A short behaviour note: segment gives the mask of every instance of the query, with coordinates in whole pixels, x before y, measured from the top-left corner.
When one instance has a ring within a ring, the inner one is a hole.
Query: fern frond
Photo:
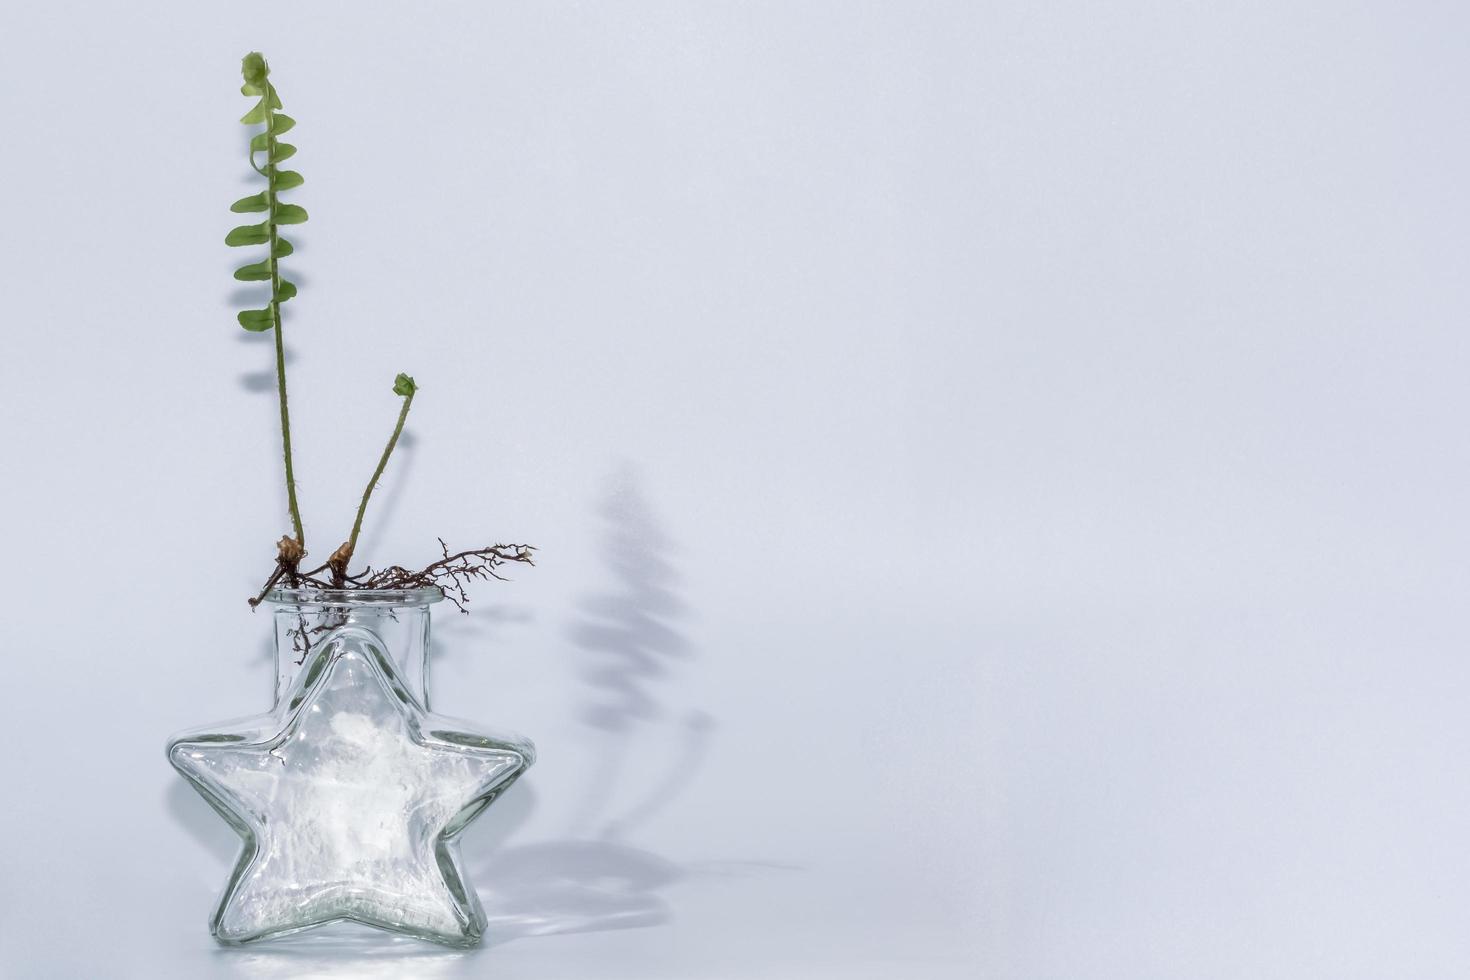
[[[265,219],[258,224],[235,227],[225,238],[229,246],[270,245],[266,260],[246,264],[235,271],[235,278],[246,281],[268,281],[271,286],[270,304],[266,311],[270,321],[263,325],[258,311],[247,311],[238,318],[244,329],[255,331],[280,329],[280,305],[296,295],[296,287],[281,276],[278,260],[293,251],[291,244],[279,236],[279,226],[305,222],[308,218],[306,210],[298,205],[280,201],[279,193],[301,186],[305,181],[299,172],[279,169],[277,165],[297,153],[295,146],[279,141],[278,137],[295,127],[296,120],[278,111],[282,105],[279,95],[269,79],[269,66],[257,52],[245,57],[242,69],[245,78],[242,93],[256,97],[258,102],[240,119],[245,125],[262,125],[263,129],[252,136],[250,143],[250,163],[266,180],[266,190],[236,201],[230,208],[235,213],[263,213]],[[264,164],[257,163],[257,154],[264,154]]]
[[[274,339],[287,497],[295,538],[294,556],[289,567],[290,581],[295,583],[295,563],[305,552],[305,540],[294,478],[286,379],[285,351],[282,336],[281,305],[297,295],[297,285],[282,277],[278,260],[293,253],[292,244],[279,235],[279,225],[306,222],[308,213],[301,206],[280,202],[279,193],[304,183],[299,172],[279,170],[276,165],[295,154],[296,148],[277,139],[295,126],[295,119],[278,112],[283,106],[269,75],[269,66],[262,55],[253,51],[242,60],[242,94],[257,98],[256,104],[241,118],[242,124],[265,127],[250,138],[249,165],[266,180],[266,190],[233,202],[231,212],[264,214],[264,220],[257,224],[237,226],[226,235],[225,244],[234,247],[267,244],[266,259],[241,266],[234,273],[236,280],[269,282],[271,299],[265,308],[240,311],[236,319],[243,329],[254,332],[274,331]],[[257,153],[264,154],[264,166],[256,162]]]

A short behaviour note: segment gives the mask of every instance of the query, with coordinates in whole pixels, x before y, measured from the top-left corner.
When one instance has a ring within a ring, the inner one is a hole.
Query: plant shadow
[[[267,393],[274,394],[277,386],[276,371],[273,355],[261,354],[262,368],[243,372],[236,377],[240,388],[252,394]],[[257,332],[241,330],[237,336],[240,342],[252,346],[262,346],[268,349],[274,345],[273,331]],[[243,301],[236,298],[240,291],[231,294],[231,306],[238,308],[260,305],[258,296]],[[282,346],[288,368],[297,359],[291,344],[287,343]]]
[[[486,910],[492,944],[522,937],[643,927],[669,922],[674,912],[664,892],[694,870],[629,841],[648,819],[671,804],[699,770],[715,722],[706,712],[676,707],[676,693],[669,690],[675,667],[694,660],[693,646],[680,630],[689,610],[678,592],[680,578],[671,559],[673,546],[641,488],[633,467],[625,465],[616,473],[594,511],[602,528],[603,587],[579,602],[567,632],[576,671],[584,685],[577,716],[592,736],[585,741],[596,778],[588,784],[577,818],[565,836],[498,849],[477,838],[468,860]],[[665,748],[671,763],[664,772],[629,764],[630,755]]]

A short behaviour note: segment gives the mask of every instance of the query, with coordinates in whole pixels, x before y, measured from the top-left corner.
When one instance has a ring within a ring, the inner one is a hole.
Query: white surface
[[[9,977],[415,976],[1196,978],[1457,977],[1469,958],[1464,596],[1470,581],[1464,14],[1455,5],[800,3],[82,5],[57,1],[6,10],[0,80],[6,131],[4,592],[8,751],[0,762],[0,974]],[[374,505],[365,556],[411,563],[449,542],[522,539],[542,547],[543,565],[479,595],[474,618],[439,617],[436,707],[535,737],[539,765],[471,831],[472,862],[503,941],[471,955],[358,947],[216,951],[202,925],[231,858],[229,833],[166,767],[161,744],[170,731],[267,707],[266,621],[244,609],[285,527],[267,350],[233,325],[229,201],[247,192],[236,63],[253,46],[271,57],[307,182],[288,331],[302,490],[314,555],[335,547],[395,412],[394,373],[415,375],[414,437]],[[629,638],[664,669],[626,687]]]

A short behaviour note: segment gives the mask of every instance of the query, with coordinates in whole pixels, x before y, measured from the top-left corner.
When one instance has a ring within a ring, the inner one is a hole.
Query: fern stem
[[[355,550],[367,506],[371,495],[382,475],[404,427],[416,391],[411,390],[406,394],[394,429],[362,496],[351,533],[345,548],[346,559],[350,559]]]
[[[267,191],[269,242],[268,266],[271,284],[271,308],[274,327],[277,383],[283,444],[284,468],[289,510],[297,543],[305,549],[304,531],[297,499],[294,475],[281,312],[279,299],[280,281],[277,256],[278,226],[275,220],[277,203],[276,194],[276,166],[272,159],[276,149],[274,130],[273,87],[266,83],[263,99],[266,110],[267,155],[265,171]]]

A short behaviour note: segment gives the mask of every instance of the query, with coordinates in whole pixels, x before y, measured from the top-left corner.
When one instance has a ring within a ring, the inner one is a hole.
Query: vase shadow
[[[614,842],[569,840],[540,842],[497,850],[476,867],[474,874],[487,918],[486,943],[492,946],[523,937],[602,931],[658,925],[671,920],[671,906],[658,891],[683,878],[686,873],[676,864],[645,850]]]
[[[510,845],[505,842],[529,820],[537,804],[533,787],[518,781],[465,834],[460,851],[468,880],[476,887],[487,918],[484,946],[493,946],[526,937],[632,928],[662,924],[671,918],[670,906],[658,891],[684,877],[681,867],[651,852],[610,840],[546,840]]]

